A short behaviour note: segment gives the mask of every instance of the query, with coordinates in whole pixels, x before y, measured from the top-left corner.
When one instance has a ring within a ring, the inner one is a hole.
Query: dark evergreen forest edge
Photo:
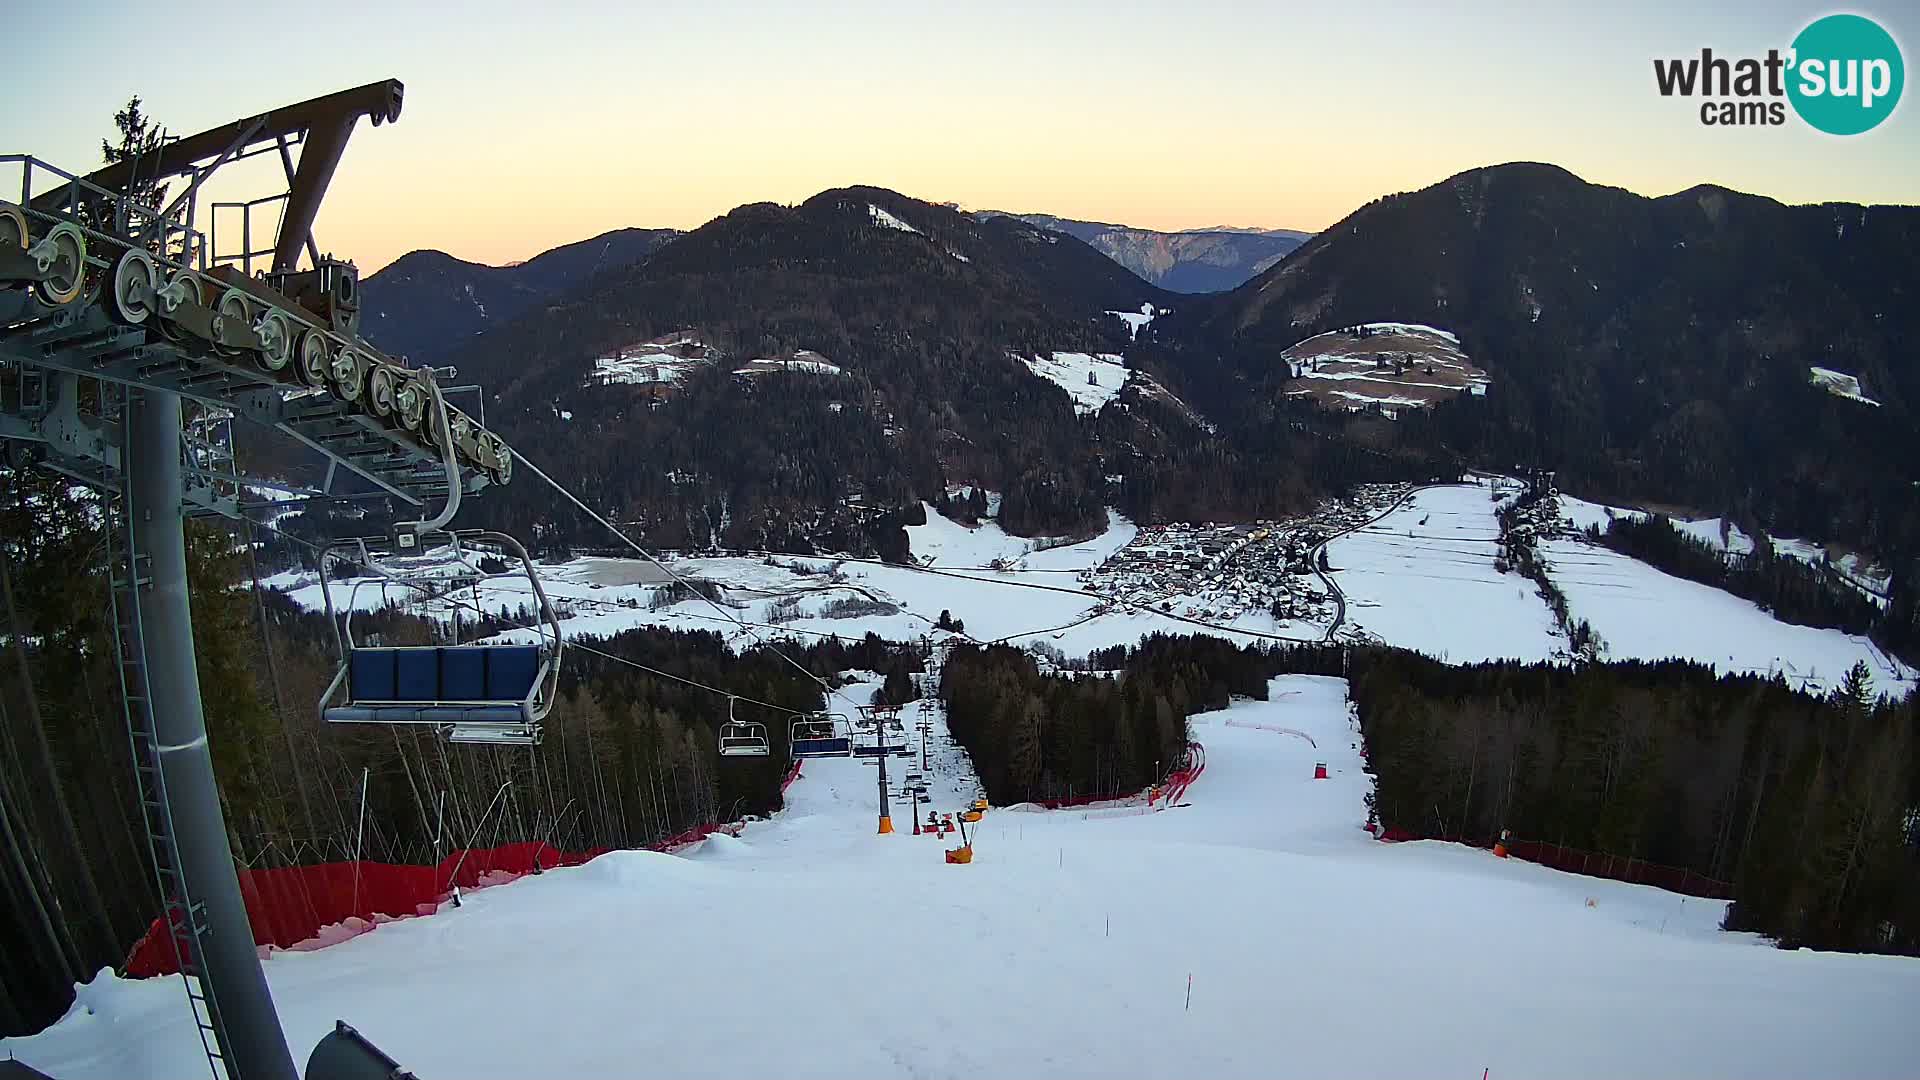
[[[1372,810],[1388,830],[1488,845],[1506,828],[1516,836],[1663,864],[1734,884],[1726,928],[1764,933],[1783,946],[1920,954],[1920,712],[1913,703],[1877,699],[1862,666],[1833,695],[1820,699],[1755,676],[1718,676],[1696,663],[1450,666],[1400,649],[1351,649],[1349,677],[1377,781]],[[1032,655],[1006,646],[955,649],[942,679],[951,725],[996,803],[1141,791],[1178,762],[1192,713],[1225,707],[1234,695],[1264,700],[1269,678],[1282,673],[1341,675],[1338,647],[1237,647],[1214,638],[1154,636],[1135,649],[1106,649],[1091,659],[1096,672],[1043,672]]]
[[[1911,611],[1884,610],[1840,577],[1839,570],[1777,553],[1765,536],[1756,538],[1756,549],[1750,554],[1731,554],[1675,528],[1670,519],[1658,514],[1641,519],[1618,515],[1603,529],[1589,529],[1590,536],[1610,548],[1645,562],[1672,575],[1707,584],[1752,601],[1782,621],[1861,634],[1871,633],[1886,647],[1896,651],[1913,643],[1891,636],[1913,624]],[[1910,589],[1899,598],[1902,606],[1915,603]]]

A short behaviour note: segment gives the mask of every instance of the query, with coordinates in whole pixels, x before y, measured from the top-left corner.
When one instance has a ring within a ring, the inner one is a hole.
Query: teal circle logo
[[[1804,28],[1794,40],[1787,93],[1794,110],[1812,127],[1832,135],[1855,135],[1871,130],[1893,113],[1904,86],[1904,66],[1898,45],[1887,31],[1871,19],[1851,14],[1836,14],[1820,18]]]

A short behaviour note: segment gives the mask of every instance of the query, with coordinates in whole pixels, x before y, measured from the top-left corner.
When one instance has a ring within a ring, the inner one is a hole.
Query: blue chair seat
[[[528,718],[517,705],[441,706],[422,706],[409,703],[363,703],[327,708],[323,713],[324,720],[336,723],[385,723],[517,727],[527,724]]]
[[[846,737],[833,737],[831,738],[803,739],[792,740],[790,749],[792,756],[796,758],[825,757],[847,757],[851,751],[850,739]]]
[[[395,703],[438,707],[446,703],[518,704],[530,697],[540,674],[540,648],[534,645],[375,648],[354,648],[349,659],[349,707],[380,707]]]

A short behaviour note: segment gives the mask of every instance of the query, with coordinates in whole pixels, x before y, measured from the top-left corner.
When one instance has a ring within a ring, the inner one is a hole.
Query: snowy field
[[[1888,604],[1887,591],[1890,585],[1890,573],[1883,567],[1870,564],[1857,553],[1838,549],[1833,554],[1823,545],[1814,541],[1774,536],[1768,539],[1775,555],[1794,558],[1814,566],[1831,565],[1867,599],[1883,608]],[[1720,518],[1688,519],[1669,517],[1671,527],[1730,556],[1750,556],[1758,547],[1756,540],[1732,521]],[[1595,528],[1604,532],[1615,518],[1642,520],[1649,516],[1646,511],[1591,502],[1562,494],[1557,497],[1563,516],[1577,532]]]
[[[683,578],[718,582],[724,587],[725,614],[697,598],[654,609],[658,588],[671,580],[663,570],[640,558],[581,557],[536,569],[568,636],[607,636],[643,625],[724,633],[737,648],[781,637],[859,639],[870,631],[895,642],[947,636],[933,626],[943,610],[960,620],[972,641],[1044,640],[1074,657],[1113,644],[1133,645],[1150,632],[1194,633],[1206,627],[1159,612],[1121,609],[1103,612],[1104,598],[1086,591],[1077,577],[1135,539],[1134,524],[1110,511],[1108,529],[1084,542],[1037,550],[1035,540],[1007,535],[994,521],[968,528],[928,508],[928,524],[908,528],[912,550],[923,567],[799,556],[673,558],[666,565]],[[424,601],[419,589],[374,578],[334,581],[329,585],[336,610],[371,611],[393,602],[445,622],[459,603],[480,609],[522,623],[534,604],[530,585],[521,573],[492,575],[453,594],[453,601]],[[1317,640],[1324,627],[1276,622],[1262,611],[1236,620],[1220,634],[1242,642],[1260,641],[1277,634]],[[310,610],[323,606],[321,587],[312,574],[283,573],[262,580]],[[410,564],[422,576],[441,579],[457,568],[443,559],[425,558]],[[537,630],[506,631],[491,640],[531,642]],[[866,601],[883,606],[849,614],[847,601]]]
[[[934,626],[943,610],[962,622],[967,640],[1047,643],[1071,657],[1154,633],[1211,633],[1245,643],[1282,639],[1320,641],[1325,623],[1276,619],[1258,609],[1226,622],[1188,620],[1174,614],[1205,603],[1199,596],[1170,597],[1171,613],[1113,604],[1088,590],[1079,576],[1137,538],[1136,526],[1110,511],[1108,529],[1090,540],[1037,551],[1036,540],[1008,535],[990,520],[969,528],[927,509],[927,524],[906,529],[918,567],[798,556],[672,558],[674,574],[722,584],[724,613],[700,598],[654,608],[667,574],[645,560],[586,556],[537,569],[568,636],[606,636],[641,626],[724,632],[737,648],[782,637],[859,639],[870,631],[895,642],[948,636]],[[1372,637],[1459,664],[1506,658],[1535,662],[1565,655],[1565,641],[1529,579],[1493,569],[1498,531],[1489,485],[1463,484],[1423,489],[1383,518],[1327,545],[1332,577],[1347,597],[1347,623]],[[1693,658],[1727,672],[1778,673],[1815,691],[1832,686],[1856,659],[1866,659],[1882,692],[1905,692],[1916,674],[1886,657],[1862,637],[1779,622],[1750,603],[1579,541],[1553,540],[1542,546],[1575,617],[1588,620],[1616,659]],[[371,578],[331,583],[335,607],[367,611],[395,602],[445,621],[454,609],[448,602],[422,603],[419,590]],[[458,601],[523,624],[534,599],[523,575],[491,575],[455,594]],[[306,608],[321,607],[320,587],[311,575],[288,573],[264,579]],[[1604,518],[1605,508],[1562,497],[1563,511],[1576,522]],[[445,576],[456,567],[429,556],[410,564],[422,576]],[[1700,536],[1720,536],[1716,520],[1688,524]],[[533,641],[537,630],[500,633],[497,641]]]
[[[1887,1077],[1920,1075],[1919,962],[1906,958],[1789,952],[1715,929],[1725,904],[1558,872],[1442,843],[1377,844],[1360,827],[1365,786],[1340,679],[1280,677],[1268,700],[1194,718],[1208,767],[1178,807],[1145,814],[990,811],[976,837],[973,865],[944,864],[946,841],[901,831],[875,836],[874,768],[852,760],[807,763],[780,815],[677,855],[631,852],[468,894],[464,908],[391,924],[322,951],[276,953],[265,968],[297,1059],[342,1018],[422,1077],[564,1076],[964,1078],[1127,1075],[1411,1077]],[[0,1050],[63,1080],[206,1074],[178,981],[120,982],[103,973],[62,1023],[37,1037],[5,1041]],[[936,732],[935,806],[951,811],[974,790],[964,762]],[[1311,780],[1315,761],[1329,764],[1331,779]]]
[[[1588,622],[1605,642],[1605,658],[1657,660],[1676,656],[1698,660],[1723,673],[1781,674],[1793,686],[1818,693],[1836,688],[1855,661],[1867,662],[1877,692],[1901,695],[1915,688],[1915,673],[1862,636],[1781,622],[1749,601],[1708,586],[1678,578],[1616,552],[1573,540],[1548,540],[1540,546],[1550,565],[1549,576],[1566,596],[1571,616]]]
[[[1565,650],[1551,613],[1531,581],[1517,573],[1502,574],[1493,567],[1500,531],[1489,489],[1476,483],[1426,488],[1379,521],[1328,544],[1327,553],[1334,579],[1347,597],[1347,619],[1361,629],[1388,642],[1455,663],[1472,663],[1490,659],[1546,660]]]
[[[1095,413],[1119,394],[1126,384],[1130,373],[1121,356],[1113,354],[1092,354],[1076,352],[1053,352],[1044,356],[1016,356],[1033,374],[1056,384],[1067,392],[1077,413],[1083,415]]]

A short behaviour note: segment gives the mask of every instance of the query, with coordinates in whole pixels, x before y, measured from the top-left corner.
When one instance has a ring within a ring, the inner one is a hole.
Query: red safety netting
[[[242,894],[257,945],[290,948],[322,938],[321,944],[350,937],[383,921],[432,914],[456,887],[468,889],[505,883],[536,871],[580,864],[614,849],[596,848],[580,852],[564,852],[545,843],[523,842],[493,848],[456,851],[436,865],[427,866],[347,861],[288,867],[246,868],[237,872]],[[129,954],[124,970],[130,978],[172,974],[179,970],[166,924],[157,918]],[[647,846],[649,850],[672,851],[719,831],[736,834],[740,826],[707,824]],[[328,935],[325,931],[359,919],[351,930]]]
[[[1187,757],[1182,767],[1170,775],[1164,798],[1164,805],[1169,806],[1177,805],[1179,800],[1204,771],[1206,763],[1204,747],[1200,743],[1190,742],[1187,747]]]

